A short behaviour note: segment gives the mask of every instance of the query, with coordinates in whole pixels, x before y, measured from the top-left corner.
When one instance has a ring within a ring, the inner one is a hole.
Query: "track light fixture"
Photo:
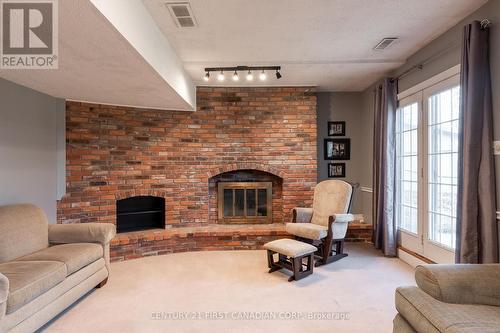
[[[223,70],[222,69],[218,75],[218,80],[220,81],[224,81],[225,77],[224,76]]]
[[[264,70],[262,70],[259,76],[259,79],[262,81],[266,80],[267,76]]]
[[[253,81],[254,77],[253,75],[253,71],[258,72],[260,71],[259,78],[262,82],[263,81],[267,80],[267,76],[266,71],[275,71],[277,80],[283,76],[280,72],[282,66],[238,66],[234,67],[221,67],[205,68],[206,73],[204,77],[205,82],[210,80],[210,72],[219,72],[217,78],[220,82],[225,80],[224,72],[233,72],[233,81],[239,81],[239,72],[247,72],[246,77],[246,81]]]

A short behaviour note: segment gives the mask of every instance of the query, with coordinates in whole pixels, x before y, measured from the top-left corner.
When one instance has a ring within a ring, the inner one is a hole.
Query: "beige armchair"
[[[397,288],[395,297],[396,307],[398,313],[394,320],[393,332],[397,333],[424,332],[429,333],[436,332],[500,332],[500,264],[473,264],[439,265],[431,265],[417,266],[415,273],[415,277],[418,287],[413,286]]]
[[[295,238],[301,241],[310,243],[318,247],[316,266],[336,261],[348,255],[343,252],[343,245],[349,222],[354,220],[353,215],[348,213],[350,208],[353,194],[353,186],[345,181],[337,180],[327,180],[319,183],[314,190],[313,208],[293,208],[292,223],[286,223],[286,232],[295,236]]]
[[[109,243],[115,235],[115,225],[105,223],[92,223],[73,225],[48,225],[46,216],[40,208],[29,204],[0,206],[0,332],[28,332],[36,330],[93,288],[104,286],[110,273],[109,256]]]

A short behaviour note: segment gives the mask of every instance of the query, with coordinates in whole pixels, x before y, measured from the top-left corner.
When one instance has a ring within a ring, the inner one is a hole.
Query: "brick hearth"
[[[111,242],[111,261],[118,261],[157,255],[180,252],[218,250],[250,250],[261,249],[263,244],[271,240],[291,237],[284,231],[284,224],[275,224],[265,225],[208,225],[201,227],[171,228],[164,230],[153,230],[120,234]],[[366,242],[371,242],[372,226],[364,223],[351,223],[345,241]]]

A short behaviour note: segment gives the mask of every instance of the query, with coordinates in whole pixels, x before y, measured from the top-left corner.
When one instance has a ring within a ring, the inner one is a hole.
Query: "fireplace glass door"
[[[245,223],[272,223],[272,182],[220,182],[218,185],[218,217],[219,223],[234,223],[238,224]]]

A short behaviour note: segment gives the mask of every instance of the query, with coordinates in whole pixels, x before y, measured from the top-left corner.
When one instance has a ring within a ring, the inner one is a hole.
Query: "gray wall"
[[[427,64],[420,70],[418,70],[406,76],[399,81],[399,92],[403,91],[440,73],[460,63],[461,53],[461,42],[463,26],[475,20],[489,19],[493,24],[490,28],[490,63],[492,80],[493,100],[494,122],[494,140],[500,140],[500,0],[490,0],[490,1],[433,41],[410,57],[404,65],[388,76],[397,76],[413,66],[417,65],[432,56],[443,53]],[[375,84],[363,92],[363,113],[365,117],[371,116],[373,122],[373,96]],[[497,196],[497,210],[500,210],[500,156],[495,157]],[[367,126],[364,131],[367,139],[365,142],[366,146],[371,146],[373,139],[373,128]],[[367,162],[363,165],[364,171],[360,174],[366,174],[372,170],[372,164]],[[368,180],[363,181],[368,185]]]
[[[0,205],[18,203],[33,203],[41,207],[46,213],[50,223],[56,223],[56,200],[64,193],[65,181],[65,139],[64,135],[65,121],[65,105],[64,101],[15,84],[0,78]]]
[[[367,117],[364,113],[363,100],[363,93],[358,92],[354,93],[348,92],[320,92],[317,96],[317,131],[318,144],[317,148],[318,154],[318,181],[320,181],[328,179],[327,165],[334,162],[346,163],[346,176],[344,180],[360,184],[361,189],[356,192],[353,203],[353,213],[357,213],[364,214],[366,222],[371,222],[371,194],[365,190],[371,187],[371,170],[367,171],[365,167],[365,163],[371,163],[371,145],[367,147],[366,142],[371,141],[371,137],[366,137],[366,128],[372,126],[373,121],[368,113]],[[346,161],[329,161],[324,159],[324,138],[342,138],[340,137],[328,137],[327,126],[328,121],[346,121],[346,134],[345,138],[350,138],[351,142],[351,159]]]
[[[460,63],[461,53],[461,42],[463,26],[475,20],[489,19],[493,23],[490,29],[490,63],[492,82],[494,121],[494,140],[500,140],[500,0],[491,0],[455,26],[409,58],[407,62],[392,75],[397,75],[435,54],[437,54],[451,46],[451,49],[428,64],[424,66],[422,70],[417,71],[403,78],[399,82],[399,91],[403,91],[439,73]],[[496,156],[495,161],[496,167],[497,211],[500,207],[500,156]]]

